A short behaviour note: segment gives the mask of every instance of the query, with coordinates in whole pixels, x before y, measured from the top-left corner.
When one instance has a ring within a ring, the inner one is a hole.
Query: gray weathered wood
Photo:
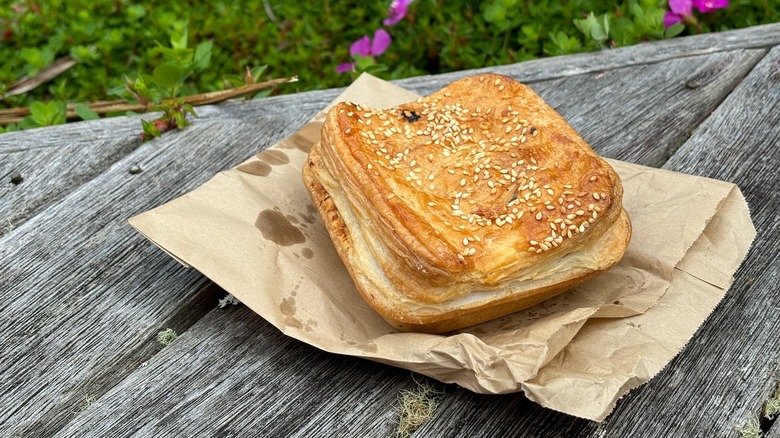
[[[780,48],[776,47],[762,60],[745,80],[695,132],[692,137],[664,167],[669,169],[712,177],[735,182],[742,190],[751,208],[751,214],[759,235],[736,277],[732,289],[686,350],[670,367],[668,371],[639,391],[635,402],[621,406],[620,414],[630,418],[645,410],[653,414],[653,421],[669,429],[655,427],[660,431],[673,430],[667,424],[684,421],[681,431],[691,437],[707,431],[717,436],[726,436],[734,432],[734,425],[759,412],[763,402],[774,389],[780,368],[780,345],[777,340],[780,329],[780,294],[777,286],[780,281],[780,245],[777,237],[780,233],[780,219],[777,214],[780,201],[777,189],[780,185],[780,173],[777,168],[780,157]],[[640,430],[641,422],[615,427],[622,433]],[[675,397],[675,410],[666,404],[659,408],[661,402],[669,397]],[[695,391],[679,391],[680,385],[690,385]]]
[[[619,402],[616,411],[600,426],[560,416],[532,405],[520,398],[497,402],[462,391],[456,392],[440,410],[434,420],[424,425],[418,436],[445,436],[463,431],[464,435],[507,436],[517,435],[530,436],[589,436],[736,436],[736,426],[760,410],[760,406],[773,389],[780,361],[777,334],[780,329],[780,295],[778,291],[778,198],[775,188],[778,184],[777,164],[780,160],[780,90],[776,76],[780,59],[780,48],[775,48],[664,166],[669,169],[733,181],[740,186],[749,201],[758,236],[753,248],[736,277],[731,291],[685,349],[660,375]],[[528,412],[523,416],[495,418],[492,410],[501,408],[508,412]]]
[[[116,119],[107,119],[0,135],[0,232],[9,225],[17,226],[109,167],[140,145],[140,116]],[[780,43],[780,24],[769,24],[739,30],[660,41],[622,48],[562,57],[545,58],[523,63],[434,76],[423,76],[397,81],[402,86],[426,94],[440,88],[441,84],[482,71],[493,71],[510,75],[521,81],[528,82],[539,81],[656,62],[668,59],[742,49],[768,47]],[[287,101],[283,96],[252,102],[231,103],[198,109],[200,117],[212,119],[224,117],[252,120],[257,118],[256,112],[280,102],[283,106]],[[338,90],[327,90],[319,92],[300,93],[303,109],[320,108],[335,97]],[[12,171],[18,171],[26,180],[18,186],[9,183]],[[279,114],[283,114],[288,108],[279,106]]]
[[[780,421],[776,420],[775,420],[770,430],[765,434],[765,438],[780,438]]]
[[[84,397],[101,395],[155,352],[154,334],[169,325],[181,332],[203,314],[204,287],[210,283],[195,271],[182,269],[177,263],[152,246],[126,224],[126,219],[197,187],[218,171],[228,167],[290,133],[313,114],[303,111],[281,117],[277,112],[256,118],[257,126],[231,119],[205,120],[184,131],[145,145],[32,218],[0,240],[0,258],[3,268],[0,272],[0,351],[0,394],[0,435],[17,434],[38,436],[51,434],[75,416]],[[126,170],[130,163],[138,163],[147,170],[137,175],[129,175]]]
[[[0,349],[0,435],[41,436],[61,432],[61,436],[108,435],[170,436],[195,435],[238,436],[384,435],[392,429],[394,400],[399,389],[415,387],[413,377],[403,370],[325,353],[285,337],[245,308],[210,311],[218,294],[201,275],[178,265],[131,230],[123,219],[193,189],[212,175],[294,131],[340,90],[327,90],[250,102],[236,102],[200,109],[201,118],[188,130],[142,146],[135,141],[137,119],[121,118],[0,136],[0,176],[16,165],[46,168],[15,188],[26,192],[14,201],[0,191],[0,208],[26,208],[14,232],[0,238]],[[778,358],[776,341],[780,296],[777,292],[777,197],[771,190],[777,182],[778,110],[777,48],[765,58],[721,105],[723,99],[760,58],[762,50],[737,50],[777,44],[778,24],[729,33],[673,40],[652,45],[502,67],[513,77],[529,81],[604,154],[657,166],[672,153],[669,168],[738,181],[756,214],[759,238],[728,297],[681,355],[658,378],[627,396],[606,423],[598,425],[543,409],[519,395],[483,397],[452,387],[437,415],[418,432],[418,436],[468,435],[481,436],[661,436],[734,435],[733,424],[757,409],[773,388]],[[401,81],[423,94],[472,71]],[[185,334],[159,354],[154,334],[168,325]],[[605,104],[594,107],[578,96],[600,95]],[[128,175],[127,167],[139,163],[145,170],[139,175]],[[683,146],[688,134],[714,109],[712,115]],[[700,80],[697,88],[684,87],[691,78]],[[647,95],[637,80],[651,85]],[[86,409],[87,397],[98,400]]]
[[[439,89],[441,83],[481,72],[493,72],[507,74],[523,82],[533,82],[603,71],[635,65],[642,65],[665,60],[739,49],[758,48],[767,48],[780,44],[780,22],[744,29],[650,42],[628,47],[559,57],[544,58],[517,64],[462,71],[433,76],[425,76],[410,78],[398,81],[399,85],[426,94]]]
[[[128,154],[141,146],[141,118],[152,119],[155,115],[146,115],[95,120],[0,135],[0,222],[0,232],[9,224],[15,229],[28,219],[64,197],[77,188],[104,172]],[[217,106],[206,106],[197,109],[198,117],[193,120],[196,125],[202,120],[244,120],[248,123],[271,122],[288,123],[281,118],[289,111],[286,98],[273,97],[264,100],[241,104],[229,103]],[[337,95],[336,89],[304,93],[307,98],[297,108],[303,118],[312,116]],[[10,176],[13,171],[19,172],[25,180],[20,184],[16,185],[10,183]],[[128,161],[121,164],[126,174],[132,166],[144,164],[139,161]],[[163,141],[157,140],[149,144],[161,145]],[[169,133],[165,137],[177,134]]]
[[[369,362],[336,356],[318,350],[287,337],[244,306],[213,311],[180,337],[93,405],[55,436],[80,436],[86,431],[95,436],[143,436],[166,437],[193,436],[267,436],[292,437],[361,435],[366,436],[388,436],[393,427],[394,406],[399,389],[415,386],[409,372]]]
[[[153,358],[146,367],[130,375],[60,432],[62,436],[74,436],[85,430],[129,435],[141,428],[140,434],[161,436],[218,434],[227,429],[237,436],[252,436],[269,429],[272,435],[318,435],[327,430],[335,430],[337,435],[383,435],[391,423],[391,404],[398,390],[413,384],[409,373],[356,359],[318,353],[315,360],[301,362],[294,360],[312,356],[314,350],[303,344],[285,338],[244,310],[235,320],[216,309],[188,330],[181,339]],[[614,74],[590,73],[581,77],[537,83],[535,87],[581,129],[584,135],[600,138],[597,147],[618,156],[642,157],[657,164],[655,149],[666,151],[666,142],[674,143],[674,151],[688,134],[720,101],[751,68],[764,52],[739,50],[626,68]],[[452,436],[463,427],[466,435],[499,436],[505,433],[524,433],[526,427],[538,429],[540,436],[560,432],[562,436],[578,434],[583,430],[597,433],[600,426],[542,409],[519,395],[486,397],[451,388],[452,393],[440,410],[435,425],[420,431],[421,436]],[[673,118],[681,112],[686,114],[670,130],[683,131],[685,135],[672,134],[663,141],[653,141],[659,134],[656,124]],[[606,89],[609,97],[602,107],[609,108],[596,114],[584,96],[597,96]],[[700,88],[688,90],[684,86],[689,77],[702,74],[709,78]],[[266,394],[279,387],[286,388],[282,401],[268,401]],[[345,412],[352,412],[356,394],[363,394],[358,415],[344,419]],[[633,117],[620,110],[622,102],[629,102]],[[380,381],[368,380],[362,373],[380,373]],[[146,270],[134,275],[153,279],[157,274]],[[312,401],[312,391],[295,389],[317,387],[317,404]],[[259,330],[264,334],[248,340],[247,334]],[[256,382],[257,387],[243,388],[246,380]],[[266,376],[276,376],[277,382],[268,382]],[[670,95],[677,97],[669,103],[665,99]],[[324,378],[331,387],[321,387]],[[635,84],[641,76],[644,86]],[[632,136],[630,142],[619,134]],[[603,131],[595,125],[608,126]],[[532,413],[521,416],[517,412]]]
[[[546,100],[562,114],[601,155],[653,167],[660,167],[690,135],[689,127],[696,126],[710,114],[764,55],[764,50],[737,50],[730,52],[721,52],[710,55],[674,59],[658,63],[623,68],[531,84]]]

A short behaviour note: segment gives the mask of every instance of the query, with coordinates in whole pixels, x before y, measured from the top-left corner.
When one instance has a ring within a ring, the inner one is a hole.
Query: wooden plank
[[[731,52],[720,52],[713,55],[674,59],[660,63],[626,67],[608,71],[549,81],[532,85],[591,145],[600,155],[653,167],[660,167],[690,135],[690,127],[696,126],[712,112],[764,54],[763,50],[736,50]],[[659,112],[657,107],[665,107]]]
[[[17,228],[27,220],[105,171],[141,146],[141,115],[97,120],[4,134],[0,135],[0,224],[0,237],[6,227]],[[194,126],[211,119],[240,120],[255,123],[270,119],[281,123],[280,116],[288,111],[288,97],[273,97],[268,99],[197,108],[198,117],[193,120]],[[310,118],[337,95],[337,89],[302,94],[307,98],[299,103],[300,118]],[[295,126],[272,125],[274,130],[267,133],[270,140],[278,139],[294,131]],[[122,163],[123,178],[133,178],[129,172],[131,167],[144,164],[139,159]],[[18,172],[24,179],[19,185],[10,182],[12,172]],[[150,145],[158,145],[162,140],[154,140]],[[154,115],[144,115],[143,118],[152,119]],[[178,135],[169,132],[165,137]],[[252,154],[248,152],[245,158]]]
[[[616,417],[614,430],[621,434],[644,427],[663,432],[672,424],[680,422],[683,435],[694,436],[707,432],[711,436],[726,436],[734,433],[734,425],[759,412],[764,401],[775,387],[780,357],[777,341],[780,330],[780,295],[776,292],[780,279],[780,221],[777,215],[780,203],[776,188],[780,185],[780,173],[777,168],[780,158],[780,47],[775,47],[751,73],[663,167],[673,170],[733,181],[741,188],[749,204],[758,236],[729,293],[691,343],[666,372],[638,392],[636,402],[623,405]],[[619,414],[632,418],[632,425],[619,421]],[[674,407],[660,402],[671,397],[675,399]]]
[[[0,232],[10,225],[15,227],[66,195],[85,182],[90,180],[139,146],[140,117],[107,119],[0,135]],[[567,56],[541,59],[522,63],[434,76],[421,76],[395,82],[425,95],[460,77],[482,71],[493,71],[510,75],[521,81],[532,82],[573,76],[624,67],[657,62],[667,59],[741,49],[767,47],[780,43],[780,24],[776,23],[733,31],[699,35],[660,41],[622,48]],[[255,117],[254,112],[267,103],[250,103],[232,104],[197,109],[202,117],[211,119],[226,116],[249,120]],[[304,101],[319,109],[336,96],[338,89],[300,94]],[[20,185],[8,184],[13,171],[19,172],[26,180]],[[280,102],[289,102],[287,97],[265,99],[271,105]],[[238,114],[218,108],[242,108]],[[280,107],[280,115],[286,108]]]
[[[348,436],[360,431],[363,436],[388,436],[393,428],[394,407],[399,389],[414,386],[409,372],[367,361],[334,356],[289,338],[244,306],[213,311],[133,374],[86,410],[55,436],[76,436],[88,430],[93,436],[224,436]],[[348,374],[349,379],[337,378]]]
[[[778,183],[776,164],[780,159],[777,146],[780,142],[780,90],[776,73],[780,64],[780,48],[775,48],[706,121],[664,167],[674,170],[734,181],[741,187],[751,206],[752,215],[759,234],[753,248],[736,277],[731,291],[685,349],[661,374],[620,401],[615,412],[601,425],[590,424],[530,406],[522,399],[496,402],[462,391],[449,398],[434,420],[425,424],[418,436],[444,436],[462,430],[467,437],[471,433],[489,436],[661,436],[735,436],[737,425],[758,411],[776,382],[780,352],[777,347],[777,334],[780,329],[780,296],[776,292],[780,274],[778,270],[778,198],[774,189]],[[498,407],[508,412],[528,412],[521,416],[493,416],[492,411]]]
[[[195,271],[184,269],[129,228],[126,219],[197,187],[215,173],[238,162],[277,139],[290,134],[313,114],[301,105],[293,114],[260,113],[252,125],[233,119],[204,120],[183,131],[143,145],[93,179],[15,229],[0,241],[0,333],[0,394],[0,435],[46,436],[59,429],[74,416],[85,397],[99,396],[156,352],[155,334],[169,325],[182,332],[206,311],[201,303],[209,297],[203,290],[209,282]],[[126,170],[131,163],[139,163],[146,171],[130,176]]]
[[[737,30],[697,35],[643,43],[638,45],[565,56],[538,59],[521,63],[448,73],[435,76],[423,76],[410,78],[398,81],[399,85],[426,94],[438,89],[442,81],[447,82],[470,75],[482,72],[494,72],[509,75],[523,82],[535,82],[615,69],[630,66],[653,63],[670,59],[700,55],[739,49],[768,48],[780,44],[780,22]]]
[[[215,435],[224,430],[247,436],[267,428],[282,435],[305,436],[328,430],[338,430],[337,435],[369,435],[386,430],[390,421],[389,405],[397,390],[413,384],[407,372],[367,364],[361,360],[326,354],[313,355],[311,347],[264,331],[260,341],[251,341],[249,348],[239,348],[233,339],[246,339],[246,333],[256,330],[255,326],[247,327],[244,313],[239,319],[219,322],[218,330],[211,326],[225,316],[216,310],[185,333],[186,342],[173,344],[152,360],[147,367],[132,374],[70,423],[61,433],[66,436],[81,430],[104,430],[102,424],[108,418],[116,418],[109,423],[116,434],[128,434],[140,428],[146,433],[157,435]],[[717,105],[719,95],[728,93],[764,52],[739,50],[622,69],[619,74],[598,77],[598,72],[580,80],[558,80],[534,85],[551,100],[559,99],[564,115],[584,123],[588,112],[593,112],[586,99],[566,99],[567,92],[583,96],[601,96],[606,84],[611,88],[605,106],[614,105],[613,101],[629,101],[634,105],[635,117],[626,118],[624,112],[604,110],[597,120],[580,127],[589,135],[598,135],[600,131],[588,126],[605,123],[614,134],[605,136],[600,148],[617,153],[633,154],[636,142],[629,142],[618,133],[637,137],[658,135],[655,130],[635,128],[629,134],[618,127],[652,126],[654,122],[672,119],[682,109],[708,114],[707,108]],[[553,425],[576,434],[582,429],[596,431],[596,425],[542,409],[519,395],[487,397],[453,389],[444,406],[435,427],[426,429],[428,436],[450,436],[460,433],[460,427],[466,427],[463,433],[479,436],[498,436],[507,431],[520,432],[519,424],[550,429]],[[652,104],[663,100],[673,87],[684,87],[684,82],[670,85],[670,73],[684,78],[706,71],[713,80],[690,93],[702,93],[691,108],[671,103],[664,105]],[[335,415],[332,406],[346,406],[354,410],[356,403],[361,414],[344,421],[342,411]],[[673,128],[684,132],[692,130],[698,117],[686,117]],[[270,393],[273,387],[284,392],[284,401],[275,402],[257,394]],[[341,389],[331,391],[322,387],[319,369],[328,369],[327,382]],[[381,383],[365,380],[363,369],[382,374]],[[244,390],[240,382],[248,379],[258,385],[257,391]],[[649,157],[658,143],[641,139]],[[637,94],[636,79],[642,77],[647,92]],[[257,376],[276,376],[277,382],[256,381]],[[317,387],[316,402],[311,401],[314,393],[300,388]],[[197,412],[197,416],[187,416],[186,421],[178,418],[186,412]],[[150,376],[159,376],[153,383],[142,385]],[[139,274],[153,278],[157,275],[150,270]],[[193,345],[207,346],[193,354]],[[291,424],[283,429],[279,417]],[[232,380],[223,374],[240,376]],[[280,350],[274,350],[276,344],[284,345]],[[362,395],[359,403],[355,401],[356,395]],[[373,385],[383,388],[377,393]],[[518,412],[530,412],[521,417]]]
[[[766,438],[780,438],[780,421],[775,420],[768,432],[766,432],[765,437]]]

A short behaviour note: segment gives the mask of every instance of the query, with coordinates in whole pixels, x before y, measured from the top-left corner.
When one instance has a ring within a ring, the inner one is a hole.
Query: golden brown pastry
[[[434,332],[449,331],[493,319],[538,303],[606,270],[620,260],[630,240],[631,224],[622,204],[622,185],[616,172],[587,145],[568,123],[528,87],[503,75],[485,74],[457,81],[431,95],[391,109],[376,110],[351,103],[339,103],[328,112],[319,143],[312,148],[302,177],[336,247],[364,300],[392,325],[403,330]]]

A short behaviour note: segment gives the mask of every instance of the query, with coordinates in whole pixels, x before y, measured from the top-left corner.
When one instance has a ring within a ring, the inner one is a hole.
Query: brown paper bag
[[[448,383],[456,383],[477,393],[505,393],[521,391],[541,405],[577,416],[600,421],[608,415],[621,395],[652,378],[679,352],[726,292],[755,235],[744,198],[734,184],[612,161],[625,186],[624,204],[632,219],[634,234],[624,258],[612,270],[557,297],[515,314],[446,335],[397,332],[363,302],[336,252],[299,176],[309,147],[318,140],[324,111],[293,135],[233,169],[221,173],[191,193],[129,220],[133,227],[182,263],[197,269],[286,334],[327,351],[361,357],[409,369]],[[362,76],[338,98],[374,107],[389,107],[413,100],[418,96],[366,74]]]

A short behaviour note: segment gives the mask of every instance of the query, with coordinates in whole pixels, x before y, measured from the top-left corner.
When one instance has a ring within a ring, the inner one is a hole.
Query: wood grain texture
[[[141,237],[127,225],[126,219],[195,188],[219,171],[239,162],[272,142],[290,134],[313,114],[303,112],[282,116],[276,113],[259,114],[253,125],[227,118],[193,124],[189,129],[146,144],[0,239],[0,258],[3,268],[0,272],[0,339],[0,394],[0,435],[45,436],[55,432],[74,416],[85,397],[99,396],[155,352],[154,334],[169,326],[182,332],[203,314],[189,310],[202,309],[203,291],[208,282],[200,273],[184,269]],[[125,169],[134,161],[147,170],[137,175],[129,175]]]
[[[276,436],[328,435],[325,431],[336,430],[336,435],[367,436],[383,435],[392,424],[391,408],[398,389],[414,386],[409,373],[355,359],[321,353],[304,344],[286,339],[243,309],[235,320],[217,309],[187,331],[182,338],[124,380],[61,431],[61,436],[75,436],[85,430],[131,435],[138,429],[138,435],[181,436],[205,435],[252,436],[269,429]],[[603,138],[596,147],[619,156],[632,154],[655,163],[655,149],[668,146],[658,141],[648,141],[659,135],[658,130],[649,128],[686,112],[670,129],[689,133],[747,73],[764,52],[737,50],[620,69],[619,73],[593,73],[574,78],[537,83],[533,86],[560,108],[564,116],[575,121],[583,135]],[[571,436],[586,432],[597,434],[602,426],[546,410],[518,395],[489,397],[453,388],[433,423],[419,432],[419,436],[512,436]],[[685,79],[705,72],[710,80],[697,89],[685,89]],[[595,114],[586,96],[608,96],[603,105],[609,109]],[[626,117],[620,103],[628,101],[635,117]],[[150,270],[136,273],[153,281],[157,274]],[[663,141],[682,143],[687,136],[671,136]],[[285,392],[282,400],[267,398],[275,391]],[[256,382],[257,388],[241,386],[245,380]],[[275,382],[259,380],[259,376],[274,376]],[[256,338],[247,338],[248,333],[263,332]],[[606,134],[593,125],[607,125]],[[378,380],[367,380],[366,374],[379,376]],[[677,97],[668,103],[665,99],[669,94]],[[359,412],[345,421],[353,409]],[[635,83],[641,77],[642,87]],[[262,412],[253,411],[262,405]]]
[[[778,277],[778,198],[777,194],[780,135],[780,80],[777,76],[780,64],[780,48],[775,48],[700,127],[665,165],[668,169],[732,181],[740,186],[750,205],[758,236],[729,293],[683,351],[661,374],[620,401],[615,412],[600,426],[559,415],[534,406],[525,406],[528,402],[521,398],[508,400],[507,411],[516,412],[523,409],[524,415],[501,421],[491,415],[497,403],[464,391],[457,391],[442,407],[434,420],[425,424],[417,436],[428,437],[447,435],[463,428],[464,435],[481,434],[488,436],[596,436],[601,437],[668,436],[737,436],[737,426],[760,410],[760,406],[774,388],[780,359],[777,337],[780,327],[780,295],[777,291]],[[487,415],[491,420],[480,420]]]
[[[398,390],[415,386],[409,372],[391,367],[326,353],[287,337],[243,305],[212,312],[148,362],[148,366],[140,368],[56,435],[60,437],[81,436],[86,431],[95,436],[143,436],[166,437],[197,436],[266,436],[273,437],[348,436],[388,436],[393,428],[394,407]]]
[[[181,267],[130,229],[124,219],[191,190],[214,174],[293,132],[341,90],[327,90],[246,102],[235,102],[199,109],[200,118],[189,129],[146,144],[136,142],[137,118],[107,119],[0,136],[0,177],[17,167],[29,172],[23,183],[8,190],[6,179],[0,185],[0,217],[21,209],[14,232],[0,238],[0,349],[0,436],[47,436],[61,430],[61,436],[101,435],[178,436],[186,435],[257,436],[269,431],[278,436],[350,435],[365,436],[383,435],[391,430],[396,392],[415,385],[410,373],[390,367],[325,353],[285,337],[245,308],[208,312],[217,293],[201,275]],[[604,154],[658,166],[671,153],[670,168],[743,181],[761,231],[777,231],[777,200],[771,190],[754,186],[776,182],[777,144],[777,50],[753,68],[764,51],[740,49],[778,44],[780,24],[746,30],[502,67],[505,74],[530,82]],[[650,436],[654,433],[708,431],[715,420],[715,431],[733,435],[732,420],[756,410],[770,391],[767,361],[777,363],[776,335],[780,297],[777,293],[777,239],[766,238],[751,253],[734,290],[681,356],[658,378],[626,397],[605,424],[598,425],[542,409],[520,395],[486,397],[453,388],[435,417],[416,436],[470,435],[475,436]],[[400,81],[419,93],[428,92],[473,71]],[[185,334],[161,353],[153,335],[167,326]],[[743,132],[737,149],[721,125]],[[688,134],[714,109],[712,115],[684,146]],[[752,74],[721,104],[723,99],[752,67]],[[754,168],[728,158],[732,156],[750,159]],[[132,176],[127,171],[135,163],[145,170]],[[586,96],[601,96],[603,104],[593,105]],[[85,410],[85,399],[95,396],[97,401]],[[701,80],[698,87],[685,87],[691,79]]]
[[[0,135],[0,217],[0,230],[10,222],[16,229],[27,220],[107,170],[142,145],[139,135],[141,131],[141,118],[154,119],[154,114],[142,116],[122,117],[80,122]],[[296,126],[283,126],[288,122],[281,119],[289,113],[289,97],[273,97],[260,101],[232,102],[221,105],[197,108],[198,117],[192,119],[195,126],[202,120],[243,120],[249,123],[260,123],[270,118],[292,132]],[[296,120],[310,118],[337,95],[337,89],[305,93],[296,109],[301,115],[295,115]],[[143,169],[143,163],[138,158],[122,163],[126,177],[132,165],[140,165]],[[19,172],[25,180],[16,186],[10,182],[10,176],[13,171]],[[160,147],[168,141],[164,139],[148,143]],[[171,132],[164,137],[181,135]]]
[[[644,43],[638,45],[559,57],[544,58],[516,64],[449,73],[433,76],[425,76],[410,78],[398,81],[399,85],[426,94],[438,89],[442,80],[448,82],[477,73],[492,72],[510,75],[523,82],[533,82],[579,75],[586,73],[605,71],[628,66],[642,65],[666,60],[740,49],[757,48],[767,48],[780,44],[780,22],[732,31],[706,34]]]
[[[737,273],[731,290],[683,353],[670,365],[668,370],[648,385],[638,390],[635,402],[622,405],[615,418],[622,416],[635,419],[641,413],[652,416],[653,428],[661,433],[672,430],[669,424],[682,423],[675,431],[692,436],[707,432],[717,436],[734,435],[734,426],[760,410],[762,404],[774,390],[780,370],[780,348],[777,340],[780,329],[780,294],[777,286],[780,282],[780,218],[777,214],[780,202],[777,189],[780,185],[780,173],[777,168],[780,158],[780,49],[776,46],[711,116],[696,130],[691,138],[664,167],[672,170],[716,178],[737,183],[747,199],[758,235],[748,256]],[[651,418],[644,421],[621,422],[614,427],[618,434],[631,434],[650,426]],[[676,399],[674,406],[662,402],[670,398]],[[687,391],[678,390],[686,385],[693,389]]]
[[[764,50],[736,50],[731,52],[721,52],[710,55],[674,59],[658,63],[629,67],[532,84],[535,89],[581,134],[598,153],[604,156],[653,167],[660,167],[690,135],[691,127],[695,127],[711,113],[764,55]]]
[[[140,145],[140,116],[97,120],[0,135],[0,226],[4,227],[9,223],[16,227],[82,184],[98,175]],[[395,81],[402,86],[426,95],[440,88],[444,84],[467,75],[490,71],[507,74],[523,82],[540,81],[657,62],[669,59],[741,49],[769,47],[780,43],[780,24],[770,24],[738,30],[671,39],[622,48],[561,57],[546,58],[522,63],[432,76],[424,76]],[[196,109],[200,117],[211,119],[225,117],[253,120],[258,109],[281,102],[287,105],[290,98],[282,96],[258,101],[241,101]],[[335,97],[339,89],[296,94],[305,108],[320,108]],[[26,181],[18,185],[10,184],[10,174],[15,171],[19,172]],[[280,115],[290,108],[279,106]],[[128,163],[128,169],[136,163]],[[149,120],[153,115],[144,115]]]

